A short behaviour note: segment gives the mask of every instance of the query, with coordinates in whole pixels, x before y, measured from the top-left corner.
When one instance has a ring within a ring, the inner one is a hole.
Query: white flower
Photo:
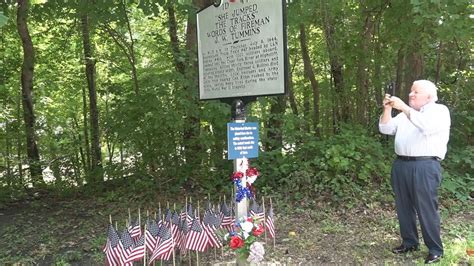
[[[253,227],[254,226],[252,222],[246,221],[240,224],[240,225],[243,231],[247,233],[250,233],[252,231]]]
[[[249,257],[247,259],[248,262],[258,263],[264,259],[264,256],[265,252],[263,244],[259,242],[255,242],[251,244],[250,249]]]

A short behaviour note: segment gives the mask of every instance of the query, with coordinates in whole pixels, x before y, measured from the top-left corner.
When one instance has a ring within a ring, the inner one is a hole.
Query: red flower
[[[246,171],[246,176],[258,176],[259,174],[257,169],[253,167],[249,167]]]
[[[240,247],[244,246],[244,241],[238,236],[232,236],[230,240],[230,245],[229,243],[230,248],[235,250],[236,249],[240,248]]]
[[[260,225],[259,223],[258,228],[254,229],[253,231],[253,235],[255,236],[259,236],[264,232],[264,228],[261,223]]]
[[[239,171],[240,172],[234,172],[231,177],[231,178],[233,181],[242,179],[244,175],[243,173]]]

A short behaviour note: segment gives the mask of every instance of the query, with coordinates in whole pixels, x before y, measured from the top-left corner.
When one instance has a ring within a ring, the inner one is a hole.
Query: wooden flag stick
[[[138,224],[140,228],[141,231],[141,215],[140,208],[138,208]]]
[[[144,240],[145,250],[143,260],[143,265],[146,266],[146,258],[147,254],[146,241],[147,233],[146,235],[147,225],[145,222],[144,229]],[[148,215],[148,210],[147,212],[147,217]]]
[[[191,257],[193,254],[190,249],[188,253],[189,255],[188,259],[189,265],[189,266],[193,266],[192,265]],[[186,215],[188,215],[188,210],[186,207]],[[194,216],[196,216],[196,210],[194,210]],[[190,227],[189,229],[188,227],[188,237],[189,235]],[[193,225],[191,221],[191,223],[191,228]],[[192,200],[190,199],[189,199],[190,201]]]
[[[129,207],[128,209],[128,217],[130,223],[131,221],[131,212]]]
[[[165,220],[165,216],[166,215],[162,214],[162,222],[163,220],[162,226],[165,226],[166,225]],[[163,258],[161,258],[160,261],[160,265],[163,265]]]
[[[109,221],[112,226],[112,218],[110,213],[109,215]]]
[[[172,229],[172,219],[170,219],[170,223],[169,223],[171,234],[172,239],[172,243],[173,247],[172,247],[173,265],[174,266],[176,265],[175,252],[175,242],[174,237],[172,233],[173,232]]]
[[[263,219],[264,232],[264,236],[265,244],[267,243],[267,229],[265,228],[266,226],[266,216],[265,201],[263,195],[262,197],[262,203],[264,216]]]
[[[199,266],[199,253],[197,249],[196,252],[196,265]],[[199,209],[200,203],[198,199],[197,204],[197,211],[196,209],[197,213],[197,217],[199,217],[200,213],[199,214]]]
[[[275,249],[276,239],[276,234],[275,232],[275,237],[273,237],[273,249]],[[272,199],[270,196],[270,208],[274,211],[272,203]],[[274,231],[276,226],[275,224],[275,220],[273,216],[272,219],[273,217],[274,229]]]

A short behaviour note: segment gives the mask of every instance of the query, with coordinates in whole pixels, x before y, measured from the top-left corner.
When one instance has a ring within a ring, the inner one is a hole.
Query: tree
[[[100,139],[99,118],[99,112],[97,104],[97,96],[95,76],[96,71],[95,66],[95,61],[93,54],[90,38],[90,30],[88,14],[84,11],[81,15],[81,27],[82,33],[86,76],[88,88],[90,115],[91,137],[92,166],[90,180],[89,178],[90,183],[97,183],[102,181],[102,160]]]
[[[28,10],[29,0],[18,0],[17,17],[17,29],[22,42],[23,52],[23,62],[21,76],[22,98],[23,112],[23,116],[26,132],[26,144],[27,154],[33,186],[44,183],[42,176],[42,170],[37,142],[37,136],[35,130],[35,119],[33,99],[32,95],[35,59],[35,50],[28,29],[27,18],[28,20]]]

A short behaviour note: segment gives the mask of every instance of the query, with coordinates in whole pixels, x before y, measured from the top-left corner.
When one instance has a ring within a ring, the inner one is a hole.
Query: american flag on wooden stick
[[[121,242],[123,247],[124,261],[125,265],[130,266],[133,264],[129,262],[127,263],[129,260],[130,255],[132,252],[134,244],[133,240],[130,235],[127,229],[124,229],[124,230],[121,235]]]
[[[263,221],[265,214],[263,209],[263,205],[261,206],[260,207],[256,201],[257,200],[252,200],[252,203],[249,210],[249,215],[253,217],[254,217],[254,219]]]
[[[234,219],[232,213],[229,209],[225,201],[221,204],[220,212],[221,222],[221,226],[228,231],[232,231],[233,229]]]
[[[145,242],[146,248],[149,252],[153,252],[157,242],[158,232],[159,234],[159,228],[157,224],[154,220],[148,219],[147,218],[146,227],[146,233],[145,231],[146,236],[146,240]]]
[[[170,223],[170,227],[173,239],[176,241],[176,240],[178,237],[179,233],[180,217],[176,211],[174,211],[172,215]]]
[[[195,251],[204,252],[206,249],[208,245],[208,241],[209,241],[207,236],[203,229],[199,219],[199,217],[195,217],[195,218],[192,222],[192,224],[190,230],[187,235],[186,240],[186,249]]]
[[[274,217],[273,209],[271,206],[268,214],[266,218],[265,225],[267,231],[268,229],[269,234],[271,238],[275,238],[275,234]]]
[[[181,220],[180,229],[179,227],[180,235],[176,242],[178,246],[178,247],[182,253],[185,253],[186,249],[186,243],[187,235],[189,231],[186,219],[182,219],[184,220]]]
[[[104,249],[104,251],[106,255],[106,264],[111,266],[120,265],[124,264],[125,258],[124,260],[123,247],[118,234],[112,224],[109,224],[108,229],[107,240],[106,245]]]
[[[132,239],[137,240],[139,239],[142,234],[141,229],[141,227],[137,219],[135,222],[130,224],[128,228],[128,230]]]
[[[174,246],[172,236],[170,230],[166,227],[162,226],[160,229],[160,234],[159,238],[160,240],[159,242],[154,249],[149,261],[150,265],[154,260],[158,259],[169,260],[170,257],[174,248]]]
[[[145,245],[145,235],[143,235],[137,240],[139,241],[134,242],[131,247],[129,247],[126,251],[126,265],[133,265],[133,261],[137,261],[142,259],[145,255],[146,248]]]
[[[195,217],[193,210],[193,208],[191,204],[188,204],[187,207],[186,214],[186,218],[188,229],[191,227],[192,223],[192,222]]]
[[[165,216],[164,220],[165,224],[169,227],[171,221],[172,215],[172,213],[170,209],[166,209],[165,212]]]
[[[206,212],[203,218],[203,228],[208,238],[209,245],[212,247],[221,248],[223,245],[221,241],[217,235],[216,235],[215,231],[218,227],[215,227],[215,214],[211,211],[207,212]]]

